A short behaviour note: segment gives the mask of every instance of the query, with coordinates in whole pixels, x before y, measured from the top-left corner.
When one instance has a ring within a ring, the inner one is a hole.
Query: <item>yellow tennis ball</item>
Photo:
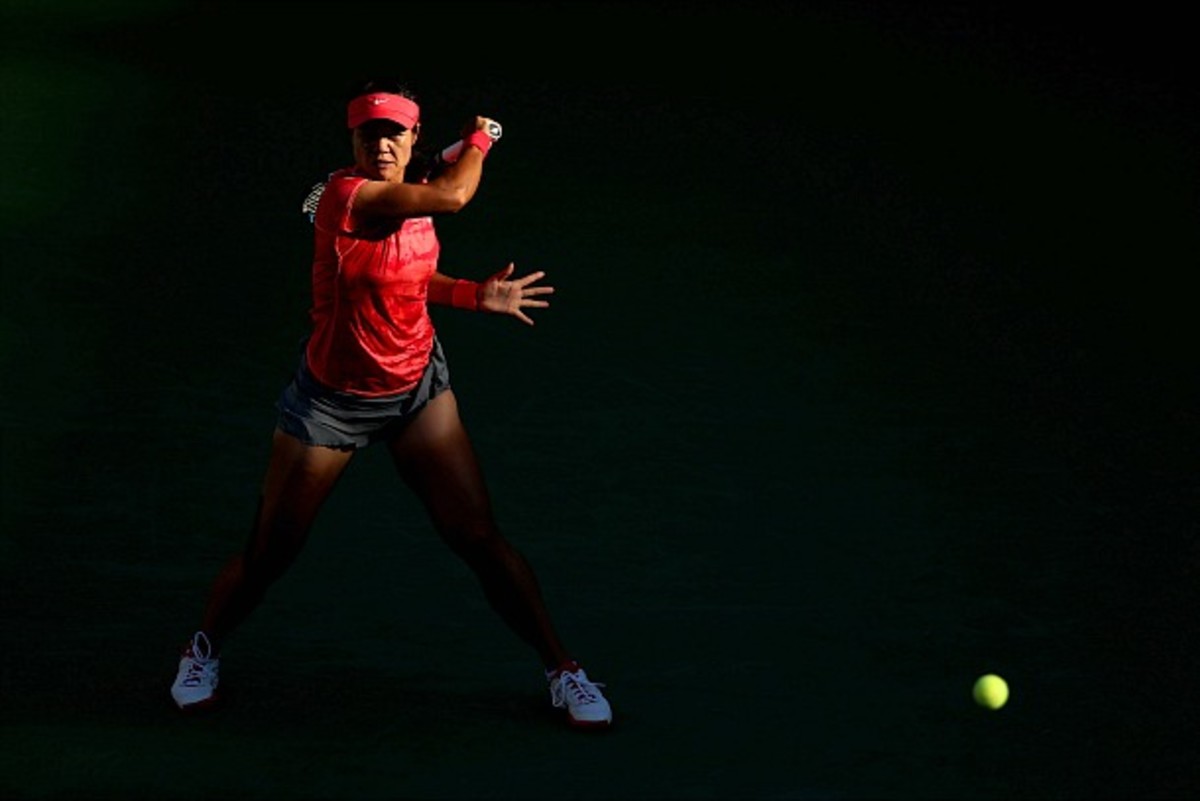
[[[1006,681],[1001,677],[995,674],[986,674],[979,677],[974,684],[973,695],[976,702],[982,706],[994,710],[1001,708],[1007,702],[1009,695],[1009,688]]]

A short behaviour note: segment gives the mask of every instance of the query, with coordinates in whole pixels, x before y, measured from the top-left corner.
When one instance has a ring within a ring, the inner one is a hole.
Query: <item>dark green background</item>
[[[1113,8],[995,3],[66,3],[3,2],[3,161],[0,440],[0,795],[17,798],[1182,798],[1196,793],[1197,428],[1196,313],[1189,277],[1198,262],[1195,60],[1186,24],[1163,3]],[[558,293],[535,327],[444,309],[435,311],[464,413],[489,476],[502,526],[535,564],[563,634],[614,702],[617,726],[599,737],[569,732],[551,711],[536,660],[491,614],[468,573],[439,542],[379,451],[362,453],[329,503],[301,560],[226,649],[223,674],[232,702],[214,715],[183,717],[166,690],[216,568],[243,540],[266,458],[276,395],[290,375],[306,320],[311,229],[298,207],[312,182],[349,160],[341,96],[351,79],[377,72],[406,76],[422,95],[427,142],[451,142],[467,116],[488,113],[506,126],[473,205],[439,224],[446,272],[479,279],[513,259],[519,271],[546,270]],[[994,670],[1011,682],[1010,704],[988,713],[969,698],[974,677]]]

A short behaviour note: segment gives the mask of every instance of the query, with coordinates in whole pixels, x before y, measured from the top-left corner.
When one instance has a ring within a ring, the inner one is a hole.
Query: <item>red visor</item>
[[[387,93],[373,93],[352,99],[348,106],[348,127],[354,129],[368,121],[376,119],[390,120],[410,129],[419,121],[419,106],[409,98],[400,95]]]

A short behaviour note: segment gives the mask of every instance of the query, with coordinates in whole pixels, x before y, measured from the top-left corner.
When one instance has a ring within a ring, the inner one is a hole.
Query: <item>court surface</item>
[[[1184,84],[1183,27],[1164,12],[1132,20],[940,2],[906,14],[883,3],[767,4],[735,12],[723,4],[467,3],[458,49],[446,50],[447,12],[395,4],[11,4],[4,6],[6,109],[0,419],[0,797],[19,799],[1183,798],[1196,795],[1197,434],[1194,305],[1183,281],[1197,263],[1195,92]],[[535,325],[435,309],[464,417],[480,453],[503,528],[534,565],[562,634],[611,698],[617,722],[604,734],[572,732],[552,710],[536,659],[490,612],[470,575],[438,541],[380,450],[359,454],[326,507],[299,562],[227,646],[221,671],[229,703],[207,715],[181,716],[167,688],[216,570],[246,536],[280,391],[305,330],[311,229],[298,208],[311,184],[349,159],[339,103],[348,80],[375,71],[409,74],[425,98],[425,137],[449,143],[468,114],[487,113],[505,124],[474,205],[438,224],[445,272],[480,279],[513,259],[519,272],[546,270],[558,293]],[[975,706],[970,686],[987,671],[1006,677],[1013,695],[1001,711]],[[355,36],[409,16],[425,38],[384,35],[362,48]],[[464,56],[500,42],[525,55],[483,63]]]

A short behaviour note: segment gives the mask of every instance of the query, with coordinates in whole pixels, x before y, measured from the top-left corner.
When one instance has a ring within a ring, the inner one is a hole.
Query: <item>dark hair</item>
[[[419,99],[414,91],[401,80],[389,77],[383,78],[376,77],[357,81],[351,85],[347,94],[346,102],[367,94],[378,92],[401,95],[419,104]],[[413,148],[412,159],[406,172],[406,182],[419,182],[429,177],[437,163],[435,151],[421,138]]]
[[[375,92],[380,92],[401,95],[415,102],[419,102],[418,96],[403,82],[395,78],[371,78],[355,81],[350,87],[346,101],[348,102],[356,97]]]

